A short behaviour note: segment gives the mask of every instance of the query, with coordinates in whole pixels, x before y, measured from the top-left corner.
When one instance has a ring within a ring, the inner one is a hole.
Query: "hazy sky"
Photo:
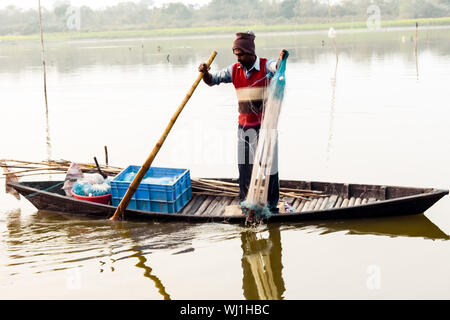
[[[142,0],[69,0],[72,5],[78,7],[84,5],[86,5],[94,9],[114,5],[121,2],[139,2]],[[36,8],[38,4],[38,0],[0,0],[0,8],[3,8],[9,5],[13,5],[17,7],[26,8]],[[180,2],[186,4],[193,4],[204,5],[210,2],[212,0],[145,0],[143,1],[153,2],[154,5],[159,6],[166,3],[176,2]],[[41,5],[47,8],[53,8],[55,2],[60,2],[65,0],[41,0]],[[330,4],[340,3],[343,0],[330,0]],[[322,2],[327,3],[328,0],[322,0]],[[391,0],[383,0],[386,1],[393,1]]]
[[[92,8],[99,8],[104,7],[110,5],[114,5],[118,3],[127,1],[134,2],[139,2],[140,0],[83,0],[69,0],[73,6],[79,6],[86,5]],[[0,0],[0,8],[6,7],[11,4],[17,7],[26,8],[36,8],[38,4],[38,0]],[[187,4],[195,4],[204,5],[212,0],[157,0],[153,0],[153,3],[158,6],[165,3],[176,2],[181,2]],[[41,0],[41,5],[48,8],[52,8],[55,2],[59,0]]]

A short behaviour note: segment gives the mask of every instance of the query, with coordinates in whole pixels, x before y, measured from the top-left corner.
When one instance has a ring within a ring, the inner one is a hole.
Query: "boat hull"
[[[380,197],[385,198],[389,193],[396,196],[390,199],[379,199],[375,202],[352,206],[302,212],[273,214],[267,222],[283,222],[342,219],[373,218],[391,216],[413,215],[423,213],[443,197],[448,194],[448,190],[390,187],[391,191],[384,186],[352,185],[325,183],[315,183],[318,188],[337,191],[340,195],[344,192],[350,197],[349,190],[360,190],[358,189],[371,190]],[[108,205],[81,200],[66,196],[62,193],[58,182],[52,181],[43,181],[39,182],[13,182],[8,184],[26,198],[39,210],[62,212],[82,216],[93,216],[103,218],[110,218],[114,213],[117,207]],[[170,221],[245,223],[245,216],[241,215],[226,216],[222,215],[206,215],[179,213],[158,213],[127,209],[124,213],[124,219],[131,220]],[[288,186],[305,186],[304,182],[286,181],[281,183]]]

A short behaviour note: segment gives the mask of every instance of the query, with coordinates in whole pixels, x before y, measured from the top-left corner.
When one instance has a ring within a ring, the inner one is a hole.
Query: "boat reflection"
[[[264,238],[261,233],[251,230],[247,230],[241,233],[242,246],[243,252],[242,260],[243,276],[243,289],[244,297],[249,300],[278,300],[283,299],[283,294],[285,290],[285,285],[282,277],[281,248],[281,241],[280,228],[277,226],[269,226],[268,231],[268,237]]]
[[[162,299],[169,300],[171,296],[160,278],[154,274],[149,262],[150,253],[154,250],[167,249],[171,251],[175,249],[180,253],[194,251],[192,243],[203,230],[201,224],[196,227],[188,223],[168,223],[130,222],[124,221],[112,224],[108,221],[76,217],[66,214],[44,211],[38,211],[31,215],[21,215],[21,210],[17,209],[4,213],[6,247],[12,267],[25,264],[36,272],[40,272],[73,268],[78,266],[81,261],[100,261],[102,271],[104,267],[104,259],[110,259],[111,271],[115,271],[119,260],[129,259],[145,278],[151,280]],[[292,230],[319,230],[319,236],[343,231],[350,235],[365,235],[420,238],[447,241],[450,237],[424,215],[338,221],[329,221],[284,224],[269,224],[261,230],[233,228],[224,230],[215,241],[240,237],[242,252],[241,263],[243,275],[242,280],[243,296],[249,300],[283,300],[286,289],[283,277],[282,250],[282,232]],[[216,238],[218,229],[213,227]],[[11,269],[11,274],[17,273]],[[63,253],[58,250],[64,248]]]
[[[241,233],[242,248],[243,290],[244,297],[249,300],[281,300],[285,291],[285,285],[282,275],[282,259],[281,230],[292,229],[307,229],[316,228],[321,231],[321,235],[345,231],[349,234],[386,236],[393,237],[417,237],[434,240],[449,240],[450,236],[445,233],[424,215],[417,215],[398,217],[391,217],[379,219],[364,219],[340,221],[330,221],[313,223],[277,224],[270,224],[265,232],[259,232],[255,230],[246,230]]]
[[[179,247],[184,249],[195,235],[189,232],[184,232],[186,225],[174,224],[169,224],[121,222],[112,224],[108,221],[79,217],[57,212],[39,210],[31,215],[22,215],[21,208],[4,213],[6,225],[6,243],[11,266],[26,264],[37,272],[51,271],[75,268],[90,260],[98,261],[100,265],[100,273],[104,272],[106,265],[110,265],[111,272],[115,271],[117,262],[126,259],[137,259],[135,266],[143,271],[143,276],[153,282],[156,289],[164,300],[171,300],[170,296],[161,280],[153,273],[148,261],[149,251],[155,249],[175,249]],[[64,248],[63,252],[58,250]]]
[[[450,236],[444,232],[423,214],[417,215],[386,217],[374,219],[373,218],[336,221],[327,221],[312,223],[293,223],[288,225],[288,228],[306,228],[310,229],[315,227],[320,230],[322,235],[338,232],[347,231],[347,234],[354,235],[373,235],[395,237],[416,237],[434,240],[449,240]]]

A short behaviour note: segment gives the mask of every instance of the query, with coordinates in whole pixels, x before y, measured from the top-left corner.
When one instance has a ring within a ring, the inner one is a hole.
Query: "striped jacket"
[[[254,65],[248,70],[239,63],[234,64],[213,75],[213,84],[228,83],[233,83],[235,87],[239,105],[239,116],[238,120],[239,124],[245,128],[260,127],[264,104],[266,97],[266,89],[269,84],[271,79],[276,71],[276,60],[270,60],[257,57]]]

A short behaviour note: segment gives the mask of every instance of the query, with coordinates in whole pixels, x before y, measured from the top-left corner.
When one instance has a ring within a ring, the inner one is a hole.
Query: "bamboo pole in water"
[[[418,62],[418,26],[419,28],[417,21],[416,24],[416,29],[414,45],[415,49],[415,53],[416,67],[416,74],[417,78],[419,77]]]
[[[43,69],[44,94],[45,100],[47,128],[47,148],[48,160],[50,160],[51,156],[51,147],[49,131],[48,114],[48,107],[47,86],[46,71],[45,52],[44,47],[43,30],[42,19],[41,6],[41,2],[42,1],[38,0],[38,6],[39,20],[40,28],[41,50],[41,54]]]
[[[111,220],[117,220],[121,218],[131,199],[131,198],[136,191],[143,178],[149,169],[154,159],[161,148],[163,144],[174,124],[184,107],[187,103],[197,87],[203,77],[203,73],[199,73],[196,80],[183,100],[181,104],[172,117],[168,125],[151,153],[145,162],[136,175],[134,179],[130,185],[126,193],[119,204]],[[210,57],[206,63],[209,68],[217,53],[214,50]]]
[[[41,45],[41,54],[43,67],[44,79],[44,92],[45,98],[46,110],[48,110],[47,88],[46,77],[46,71],[45,54],[44,47],[43,34],[42,19],[41,8],[41,4],[40,0],[38,0],[39,12],[40,31]]]
[[[328,24],[330,24],[331,18],[330,19],[331,15],[331,7],[330,0],[328,0]]]

